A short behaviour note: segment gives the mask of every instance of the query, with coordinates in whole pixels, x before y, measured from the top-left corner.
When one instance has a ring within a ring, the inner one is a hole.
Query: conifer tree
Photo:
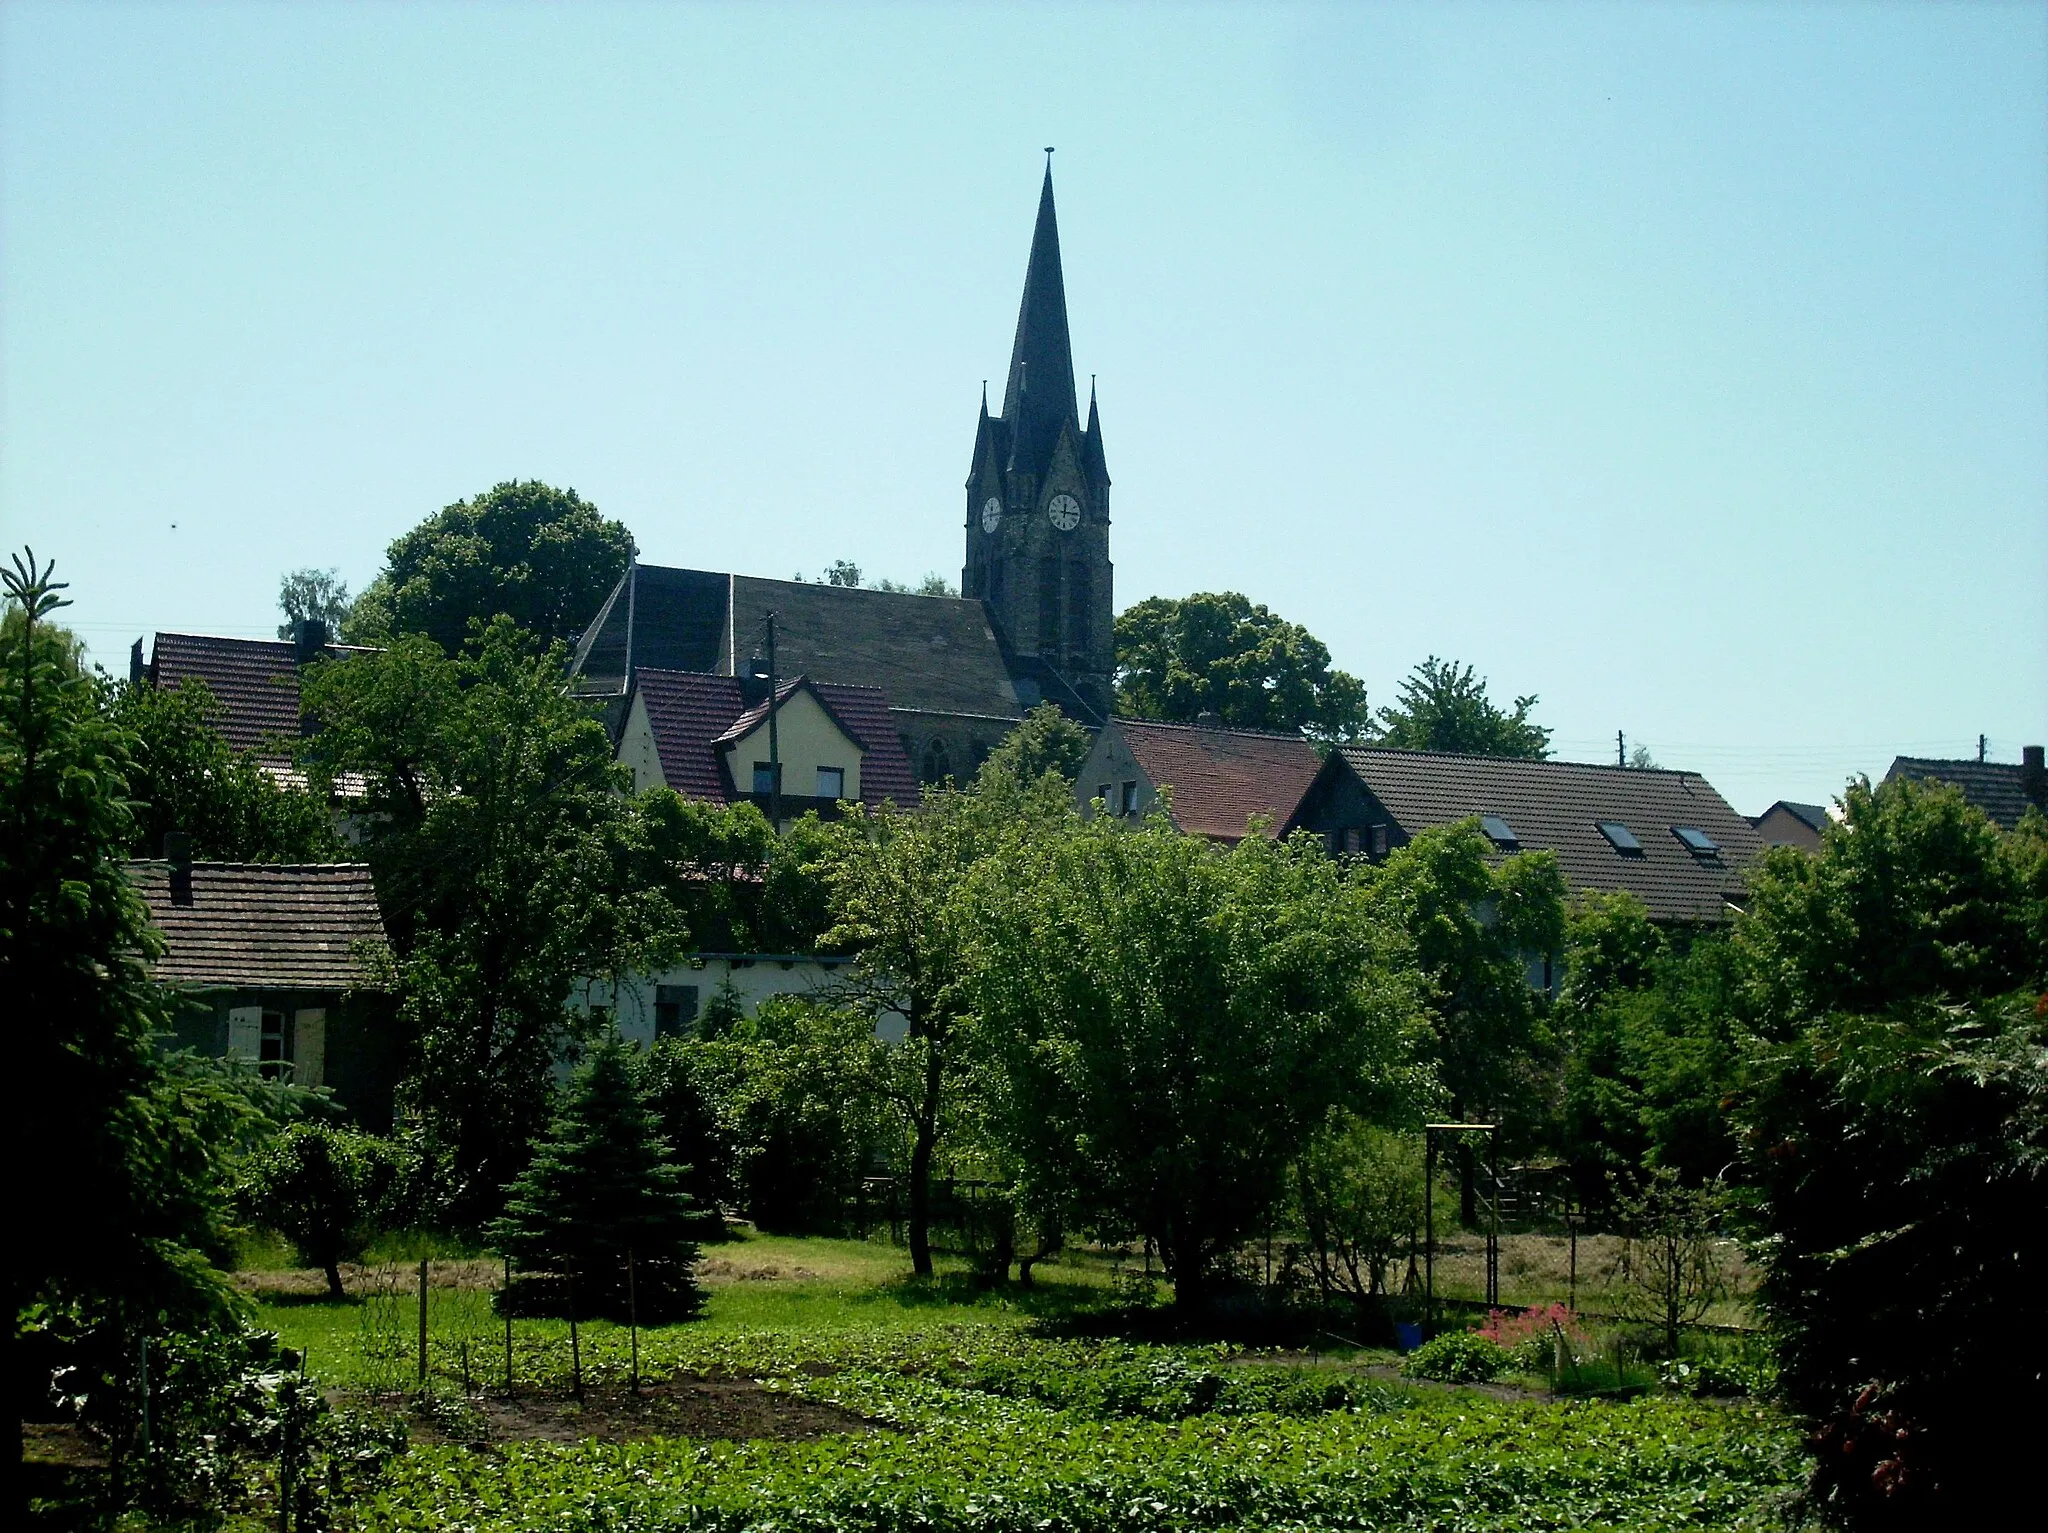
[[[551,1274],[553,1282],[531,1276],[519,1285],[521,1307],[625,1321],[633,1304],[643,1325],[690,1318],[703,1300],[693,1275],[700,1215],[682,1184],[683,1176],[643,1097],[635,1063],[616,1036],[600,1044],[572,1079],[560,1113],[525,1172],[507,1188],[506,1212],[489,1231],[495,1244],[528,1274]]]

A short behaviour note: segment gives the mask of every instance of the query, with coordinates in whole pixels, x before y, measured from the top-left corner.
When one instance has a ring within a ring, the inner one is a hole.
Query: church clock
[[[1048,507],[1048,515],[1053,526],[1063,532],[1071,532],[1079,525],[1081,518],[1081,505],[1072,495],[1062,493],[1052,497]]]
[[[997,497],[991,496],[984,503],[981,509],[980,520],[984,533],[993,534],[1000,523],[1003,509],[1001,500]]]

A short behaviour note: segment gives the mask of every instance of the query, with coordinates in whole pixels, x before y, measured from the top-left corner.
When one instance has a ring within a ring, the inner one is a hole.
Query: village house
[[[1077,776],[1075,794],[1085,816],[1105,812],[1133,822],[1150,814],[1165,788],[1173,824],[1182,831],[1230,845],[1243,838],[1254,821],[1262,822],[1266,836],[1275,835],[1315,778],[1320,764],[1314,748],[1300,735],[1229,729],[1209,723],[1190,725],[1113,718],[1098,732]]]
[[[371,652],[360,647],[330,643],[325,624],[312,619],[299,624],[297,637],[287,641],[167,632],[155,633],[153,648],[146,661],[141,637],[130,647],[130,683],[172,689],[193,681],[203,682],[223,711],[214,726],[233,750],[255,753],[260,764],[277,775],[293,772],[288,743],[301,737],[300,673],[317,660]]]
[[[1966,800],[2007,831],[2014,829],[2030,806],[2048,813],[2048,768],[2044,768],[2044,748],[2039,745],[2024,746],[2020,764],[1974,759],[1895,758],[1884,780],[1938,781],[1959,788]]]
[[[1571,892],[1630,893],[1643,902],[1653,920],[1675,924],[1725,923],[1743,897],[1743,875],[1763,848],[1757,830],[1695,772],[1345,746],[1333,750],[1281,831],[1306,830],[1320,837],[1333,854],[1381,858],[1426,831],[1476,817],[1498,856],[1537,850],[1554,853]]]
[[[238,1057],[266,1076],[306,1087],[324,1087],[363,1127],[388,1132],[401,1060],[392,998],[377,987],[375,955],[387,942],[369,867],[359,864],[240,864],[191,861],[187,838],[172,835],[164,859],[132,861],[126,870],[167,945],[154,973],[181,998],[170,1043],[209,1057]]]
[[[1822,806],[1779,800],[1762,814],[1749,818],[1765,847],[1790,846],[1809,851],[1819,850],[1821,834],[1830,819],[1828,810]]]

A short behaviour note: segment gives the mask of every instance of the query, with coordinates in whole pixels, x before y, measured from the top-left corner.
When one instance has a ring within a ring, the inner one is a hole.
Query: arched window
[[[920,781],[925,784],[939,784],[951,775],[951,764],[948,750],[942,739],[934,738],[927,745],[923,755]]]

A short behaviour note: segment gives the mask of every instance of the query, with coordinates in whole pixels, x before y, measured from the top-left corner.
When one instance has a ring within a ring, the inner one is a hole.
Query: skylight
[[[1642,855],[1643,849],[1639,841],[1624,823],[1612,821],[1597,822],[1597,827],[1618,853],[1625,855]]]
[[[1720,848],[1706,833],[1696,827],[1676,825],[1671,828],[1674,834],[1688,850],[1696,856],[1712,856],[1719,854]]]
[[[1491,841],[1501,850],[1513,850],[1519,846],[1519,838],[1505,819],[1498,815],[1488,814],[1481,816],[1481,828]]]

